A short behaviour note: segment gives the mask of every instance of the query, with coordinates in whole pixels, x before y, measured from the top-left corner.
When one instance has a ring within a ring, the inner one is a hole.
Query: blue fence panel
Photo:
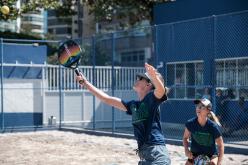
[[[246,108],[248,96],[248,70],[247,72],[248,60],[247,56],[248,48],[248,11],[235,13],[178,22],[156,26],[157,46],[159,60],[164,62],[164,70],[166,70],[166,85],[170,88],[169,99],[162,107],[162,121],[166,123],[171,123],[180,124],[175,127],[184,128],[184,123],[189,119],[196,115],[193,100],[199,98],[206,97],[210,98],[214,105],[212,110],[216,112],[223,126],[223,131],[229,133],[233,138],[238,135],[240,139],[244,139],[247,132],[247,127],[239,127],[237,131],[234,131],[235,125],[240,125],[237,121],[240,116],[247,116]],[[220,105],[216,96],[219,90],[221,90],[225,99],[224,104]],[[248,118],[242,117],[242,124],[246,126],[248,122]],[[244,103],[241,107],[240,100],[244,97]],[[225,114],[223,118],[219,111]]]
[[[216,29],[215,33],[216,39],[216,43],[215,47],[216,51],[216,58],[230,58],[241,57],[245,57],[247,56],[248,48],[248,12],[242,12],[240,13],[239,13],[224,15],[216,17]]]

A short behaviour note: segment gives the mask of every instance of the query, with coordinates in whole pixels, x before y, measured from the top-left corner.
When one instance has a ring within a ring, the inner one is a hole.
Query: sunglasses
[[[137,76],[136,79],[137,81],[146,80],[149,84],[150,82],[150,80],[143,77]]]
[[[205,106],[203,105],[196,105],[196,109],[200,109],[201,110],[208,107]]]

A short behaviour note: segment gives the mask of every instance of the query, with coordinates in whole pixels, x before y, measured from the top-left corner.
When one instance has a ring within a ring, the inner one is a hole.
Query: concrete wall
[[[21,126],[25,126],[40,125],[42,122],[42,118],[41,118],[43,110],[43,99],[41,87],[42,87],[42,81],[37,79],[18,79],[18,81],[15,79],[5,79],[3,85],[4,89],[3,90],[3,98],[4,99],[0,102],[0,106],[2,107],[2,102],[3,101],[4,122],[4,126],[6,127]],[[1,119],[0,118],[1,123],[0,125],[2,125],[2,115],[0,112],[0,115]],[[1,95],[1,90],[0,93]]]
[[[30,126],[48,124],[48,121],[51,116],[55,116],[57,124],[58,124],[61,118],[62,123],[66,125],[71,125],[87,127],[93,127],[94,116],[95,118],[95,124],[96,128],[111,128],[112,124],[112,107],[109,106],[101,102],[96,98],[94,107],[94,97],[87,90],[75,91],[54,91],[50,91],[43,89],[42,80],[32,79],[5,79],[4,84],[3,97],[4,127]],[[115,109],[114,116],[116,122],[116,126],[125,127],[131,126],[131,117],[126,114],[125,112]],[[123,91],[115,91],[115,96],[123,98],[125,100],[135,99],[136,97],[135,92],[128,90]],[[0,120],[2,125],[2,115],[0,111]],[[112,91],[104,91],[109,94],[112,95]]]
[[[77,126],[81,125],[83,127],[92,127],[95,116],[95,120],[96,128],[102,128],[106,127],[110,128],[112,125],[112,107],[101,102],[99,99],[95,98],[95,101],[92,94],[86,90],[81,91],[62,91],[61,96],[62,103],[61,108],[59,103],[60,95],[59,91],[55,92],[48,92],[50,91],[45,92],[45,106],[43,114],[43,120],[46,125],[48,123],[48,119],[52,116],[56,117],[57,124],[61,118],[62,124],[68,125],[72,125]],[[126,114],[125,112],[115,109],[114,114],[116,122],[117,120],[116,126],[124,127],[131,126],[131,117]],[[115,91],[115,96],[122,98],[125,100],[135,99],[135,93],[131,91]],[[111,91],[104,91],[108,94],[111,95]],[[62,115],[60,116],[60,107],[61,109]],[[96,103],[94,107],[94,102]]]

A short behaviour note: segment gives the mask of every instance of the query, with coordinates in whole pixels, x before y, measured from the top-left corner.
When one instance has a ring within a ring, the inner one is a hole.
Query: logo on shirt
[[[131,108],[130,106],[132,113],[132,122],[133,124],[136,123],[143,121],[147,119],[148,119],[149,114],[148,109],[145,103],[142,102],[138,108],[136,104],[131,105]]]
[[[192,139],[193,137],[195,141],[200,145],[206,146],[210,147],[213,143],[214,142],[213,138],[210,133],[198,132],[194,132],[196,133],[192,133]]]

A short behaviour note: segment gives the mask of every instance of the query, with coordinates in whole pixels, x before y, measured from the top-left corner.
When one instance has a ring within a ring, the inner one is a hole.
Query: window
[[[56,25],[54,26],[62,25],[66,25],[71,26],[72,22],[72,20],[73,19],[69,18],[65,17],[67,18],[49,18],[48,21],[48,26],[53,26]]]
[[[202,61],[198,61],[196,62],[188,62],[184,63],[180,62],[176,63],[167,63],[167,85],[170,89],[169,96],[169,98],[174,99],[192,99],[197,98],[199,94],[197,93],[201,93],[203,89],[203,63]]]
[[[62,27],[60,28],[56,28],[55,32],[56,30],[56,34],[71,34],[71,30],[73,30],[69,27]]]
[[[24,16],[22,19],[22,21],[26,21],[39,22],[43,22],[43,18],[39,17],[29,16]]]
[[[226,89],[230,89],[226,91],[232,92],[231,93],[233,99],[237,98],[241,96],[246,97],[244,98],[248,99],[248,58],[238,58],[240,59],[217,60],[215,61],[216,69],[216,86],[219,88]]]

